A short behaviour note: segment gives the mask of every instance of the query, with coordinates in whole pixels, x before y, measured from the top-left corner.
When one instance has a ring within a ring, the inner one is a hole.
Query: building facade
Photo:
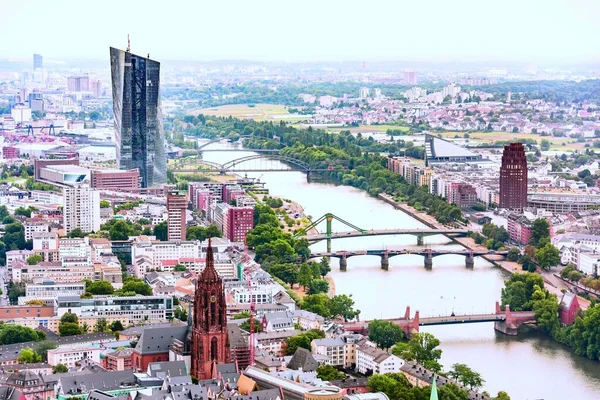
[[[502,163],[500,171],[500,208],[515,209],[521,210],[527,206],[527,180],[528,176],[527,165],[527,161],[524,147],[522,143],[512,143],[504,148],[502,159]]]
[[[100,230],[101,221],[100,218],[100,193],[85,184],[76,186],[63,189],[63,225],[66,234],[77,228],[81,229],[84,232],[96,232]]]
[[[168,240],[186,240],[186,211],[188,203],[187,195],[183,192],[175,191],[170,191],[167,193],[168,233]]]
[[[115,135],[117,162],[119,169],[125,170],[138,169],[140,174],[142,188],[155,187],[167,184],[166,173],[165,141],[160,118],[159,102],[160,62],[133,54],[129,50],[125,51],[110,47],[113,106],[115,118]]]
[[[121,191],[137,191],[139,188],[140,173],[136,168],[131,170],[91,170],[91,186],[96,189],[105,189]]]

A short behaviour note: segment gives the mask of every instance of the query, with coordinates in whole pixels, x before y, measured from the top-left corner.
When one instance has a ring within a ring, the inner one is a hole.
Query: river
[[[492,323],[481,323],[420,328],[439,337],[443,354],[441,362],[447,370],[455,363],[464,363],[481,373],[486,382],[483,389],[494,395],[500,390],[506,390],[513,400],[560,400],[564,399],[583,400],[600,398],[600,363],[572,354],[569,349],[536,332],[521,333],[516,337],[510,337],[495,331]],[[432,316],[451,313],[492,313],[506,276],[502,271],[481,259],[476,258],[474,270],[465,269],[463,256],[442,256],[434,258],[432,271],[425,270],[422,257],[408,255],[390,258],[389,271],[380,270],[380,258],[375,256],[361,256],[349,258],[347,272],[339,272],[336,259],[332,259],[332,274],[338,294],[352,294],[362,319],[389,318],[404,315],[405,307],[410,304],[412,312],[419,310],[421,316]],[[252,177],[260,177],[272,195],[292,199],[303,206],[307,215],[317,218],[329,212],[363,229],[406,228],[421,228],[422,224],[406,214],[356,188],[320,183],[307,182],[306,174],[299,172],[268,172],[247,174]],[[333,250],[359,250],[389,248],[416,244],[416,239],[409,236],[383,236],[375,237],[338,239],[333,241]],[[206,152],[203,159],[221,163],[255,153],[249,152]],[[449,241],[442,236],[425,238],[425,243],[433,247],[442,246]],[[351,230],[335,220],[333,224],[333,231]],[[325,242],[313,245],[315,251],[325,251]],[[231,148],[231,144],[212,144],[210,148]]]

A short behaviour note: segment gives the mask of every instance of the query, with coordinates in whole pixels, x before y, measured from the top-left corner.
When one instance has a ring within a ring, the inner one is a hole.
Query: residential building
[[[455,204],[461,208],[469,208],[473,206],[477,203],[477,194],[474,187],[468,183],[456,182],[452,182],[447,188],[447,193],[446,197],[449,202]]]
[[[254,212],[252,207],[228,207],[227,219],[224,223],[223,230],[224,237],[228,238],[231,242],[245,242],[246,233],[250,230],[254,228]]]
[[[138,191],[140,186],[140,175],[138,169],[124,170],[111,169],[109,170],[91,170],[91,186],[96,189],[103,189],[121,191]]]
[[[2,148],[2,155],[4,159],[15,159],[19,157],[19,150],[15,147],[11,146],[7,146]]]
[[[169,191],[167,194],[168,229],[168,240],[186,240],[186,212],[188,203],[187,196],[184,192],[176,191]]]
[[[30,371],[19,371],[21,372],[6,373],[0,374],[0,385],[15,389],[22,393],[26,400],[34,400],[49,399],[54,397],[54,387],[58,378],[53,375],[43,375],[34,373]]]
[[[88,75],[84,75],[82,76],[69,76],[67,79],[67,90],[70,92],[86,92],[90,91],[90,80]]]
[[[303,310],[296,310],[292,311],[293,319],[294,323],[299,325],[304,330],[316,329],[321,330],[325,323],[325,319],[321,316],[312,312],[307,311]]]
[[[0,320],[11,320],[15,318],[32,317],[50,317],[54,316],[54,308],[38,305],[15,305],[11,306],[0,306]]]
[[[49,228],[49,223],[43,220],[35,218],[30,218],[23,223],[25,238],[26,241],[33,240],[33,236],[35,232],[43,233],[48,232]]]
[[[62,364],[70,368],[74,368],[76,364],[84,360],[90,360],[98,364],[101,362],[100,355],[105,350],[100,347],[88,345],[84,345],[74,344],[76,345],[60,346],[56,349],[48,350],[47,355],[49,364],[53,366],[58,364]]]
[[[113,371],[118,371],[129,370],[133,368],[132,357],[134,349],[130,348],[123,348],[110,353],[104,354],[102,361],[102,365],[106,370]]]
[[[510,213],[507,217],[507,221],[508,231],[510,239],[520,244],[528,245],[532,234],[533,221],[526,216],[521,214],[514,213]]]
[[[100,196],[99,192],[91,188],[86,184],[82,184],[74,187],[63,188],[63,225],[66,234],[77,228],[81,229],[84,232],[96,232],[100,230]]]
[[[314,339],[311,344],[312,352],[314,354],[319,354],[328,357],[329,361],[327,364],[337,367],[345,367],[345,359],[346,361],[345,352],[345,342],[340,338],[326,338],[322,339]]]
[[[282,346],[288,338],[303,333],[299,330],[289,330],[287,331],[265,332],[255,333],[254,336],[255,346],[258,351],[263,351],[267,354],[271,355],[280,356],[282,355]]]
[[[521,210],[527,206],[527,182],[528,176],[527,165],[527,161],[524,147],[522,143],[512,143],[504,148],[502,159],[502,163],[500,171],[500,208],[515,209]]]
[[[140,174],[141,187],[146,189],[167,184],[166,173],[165,139],[160,119],[159,100],[160,72],[160,63],[149,58],[132,54],[129,50],[125,51],[110,47],[113,106],[115,118],[115,135],[117,162],[119,169],[126,170],[138,169]],[[134,90],[141,87],[145,90]]]
[[[263,314],[261,323],[263,332],[291,331],[295,329],[295,325],[293,319],[293,314],[289,311],[284,311],[282,312],[276,312]]]
[[[373,373],[374,374],[380,374],[396,372],[400,372],[401,368],[404,364],[403,360],[396,356],[376,347],[373,343],[366,342],[356,347],[356,367],[357,371],[363,374]]]
[[[403,80],[405,84],[410,85],[416,85],[417,83],[417,75],[416,71],[412,70],[405,70],[403,73]]]

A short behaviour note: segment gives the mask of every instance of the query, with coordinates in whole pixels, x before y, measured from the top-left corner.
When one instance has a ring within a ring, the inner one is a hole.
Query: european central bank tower
[[[113,105],[115,124],[116,157],[119,169],[123,170],[138,169],[142,188],[148,188],[159,187],[167,183],[164,133],[162,129],[159,100],[160,63],[154,60],[110,47]]]

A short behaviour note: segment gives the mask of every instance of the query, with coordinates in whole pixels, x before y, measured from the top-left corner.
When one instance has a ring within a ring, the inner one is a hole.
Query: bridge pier
[[[329,253],[333,252],[331,251],[332,247],[332,240],[330,237],[326,240],[326,244],[327,252]]]
[[[417,246],[423,246],[424,244],[424,236],[422,235],[417,235]]]
[[[470,254],[466,256],[465,261],[466,268],[474,268],[474,256],[471,254]]]
[[[341,272],[342,270],[344,273],[347,269],[347,257],[348,256],[344,255],[340,258],[339,264],[339,268]]]
[[[383,253],[381,257],[381,269],[388,271],[389,269],[389,256],[387,252],[385,253]]]
[[[518,327],[505,321],[495,321],[494,324],[494,328],[495,330],[503,333],[510,336],[516,336],[518,333]]]
[[[424,258],[424,263],[425,269],[430,270],[432,269],[433,265],[433,257],[431,253],[427,253]]]

